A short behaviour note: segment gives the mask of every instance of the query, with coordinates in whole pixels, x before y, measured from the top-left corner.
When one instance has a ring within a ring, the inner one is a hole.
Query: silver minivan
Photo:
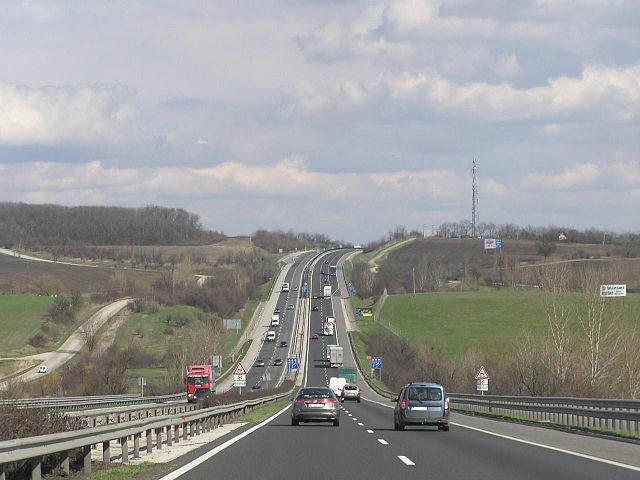
[[[394,430],[404,430],[406,425],[424,425],[437,426],[438,430],[449,431],[449,399],[446,395],[445,389],[442,385],[434,383],[418,382],[414,382],[404,386],[395,400],[396,404],[394,411]]]

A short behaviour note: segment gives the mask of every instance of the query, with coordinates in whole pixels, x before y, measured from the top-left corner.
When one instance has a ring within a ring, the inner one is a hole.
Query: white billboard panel
[[[600,297],[626,297],[626,284],[614,284],[610,285],[600,285]]]
[[[496,239],[484,239],[484,248],[487,249],[496,249]]]

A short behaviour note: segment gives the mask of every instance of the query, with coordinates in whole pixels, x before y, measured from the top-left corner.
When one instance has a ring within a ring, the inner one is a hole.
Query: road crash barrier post
[[[147,453],[152,453],[155,435],[155,447],[162,450],[163,434],[166,434],[166,447],[172,446],[172,428],[173,438],[177,444],[180,436],[179,431],[181,425],[183,439],[187,440],[190,432],[192,438],[238,416],[243,412],[290,396],[293,391],[241,402],[234,404],[184,412],[174,415],[156,416],[148,418],[109,424],[85,429],[4,441],[0,441],[0,480],[8,480],[4,469],[9,465],[29,462],[32,480],[42,478],[43,457],[59,456],[61,460],[59,466],[66,475],[70,471],[69,458],[70,452],[81,450],[81,463],[85,473],[92,473],[91,456],[92,447],[102,444],[102,460],[106,463],[111,463],[111,441],[120,443],[122,454],[121,463],[128,463],[129,459],[128,437],[133,437],[133,458],[140,458],[140,438],[145,434]]]

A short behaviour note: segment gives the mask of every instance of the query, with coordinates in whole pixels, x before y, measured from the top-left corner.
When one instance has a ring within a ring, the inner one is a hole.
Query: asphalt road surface
[[[363,402],[342,404],[340,427],[329,424],[302,424],[296,427],[291,426],[289,407],[261,424],[250,424],[185,457],[180,467],[162,479],[171,480],[175,478],[201,480],[216,478],[255,479],[325,479],[334,478],[365,479],[489,479],[493,480],[538,479],[640,479],[640,445],[572,434],[541,428],[452,414],[451,432],[444,432],[428,427],[409,427],[404,431],[393,431],[392,403],[374,393],[361,382]],[[317,312],[311,312],[309,333],[320,333],[322,318],[331,315],[336,317],[338,329],[337,336],[308,340],[307,385],[327,385],[329,378],[336,375],[338,369],[331,369],[325,361],[326,345],[337,343],[344,346],[345,366],[354,365],[345,330],[345,322],[339,298],[347,293],[343,291],[334,295],[332,299],[311,299],[311,304],[319,307]],[[337,278],[321,274],[348,251],[330,252],[316,264],[311,279],[310,292],[317,295],[327,283],[338,291]]]

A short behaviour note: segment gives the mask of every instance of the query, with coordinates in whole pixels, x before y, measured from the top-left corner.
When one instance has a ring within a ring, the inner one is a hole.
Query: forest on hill
[[[216,242],[226,238],[223,234],[213,231],[208,231],[203,228],[198,215],[179,208],[168,208],[152,205],[139,208],[131,208],[96,206],[67,207],[58,205],[36,205],[2,202],[0,206],[0,245],[9,248],[29,248],[65,245],[196,245]]]

